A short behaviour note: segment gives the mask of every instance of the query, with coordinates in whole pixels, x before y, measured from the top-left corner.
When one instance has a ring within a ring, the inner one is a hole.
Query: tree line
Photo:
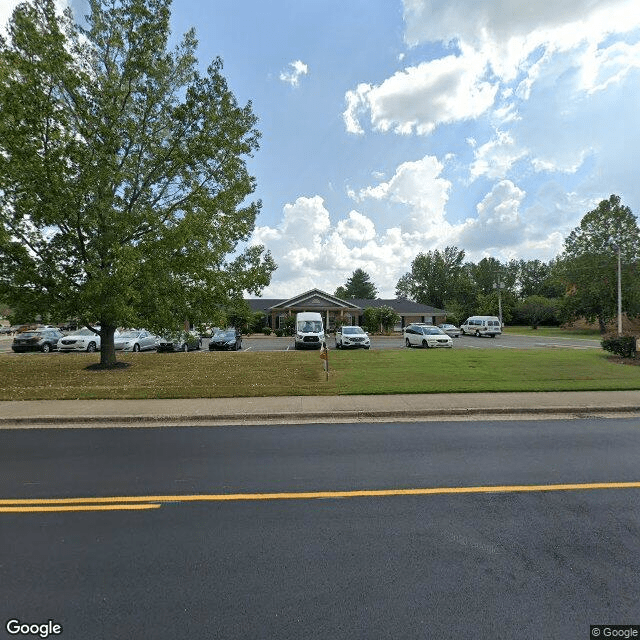
[[[623,312],[632,317],[640,315],[640,231],[636,217],[617,195],[612,195],[583,217],[580,223],[565,240],[562,253],[551,261],[515,259],[504,262],[488,256],[476,263],[465,261],[465,250],[452,246],[418,254],[412,262],[410,270],[397,281],[395,295],[446,310],[450,321],[459,323],[471,315],[498,315],[500,307],[505,324],[558,325],[582,318],[597,323],[604,334],[606,325],[617,316],[618,264],[619,257]],[[374,298],[377,290],[366,273],[358,269],[343,287],[336,289],[336,295],[345,298]]]

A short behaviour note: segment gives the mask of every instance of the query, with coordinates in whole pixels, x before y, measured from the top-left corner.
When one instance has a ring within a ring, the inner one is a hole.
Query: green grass
[[[528,326],[508,326],[503,329],[504,334],[548,337],[571,338],[581,338],[601,341],[602,337],[598,329],[579,328],[565,329],[567,328],[540,326],[535,330]]]
[[[617,390],[640,389],[640,367],[617,364],[602,351],[562,350],[422,350],[391,349],[376,351],[329,351],[330,374],[327,382],[318,352],[267,352],[164,354],[122,354],[117,359],[131,364],[130,368],[110,371],[88,371],[85,367],[98,361],[98,354],[35,354],[27,356],[0,355],[0,400],[55,399],[180,398],[235,397],[298,395],[337,395],[463,392],[595,390]]]

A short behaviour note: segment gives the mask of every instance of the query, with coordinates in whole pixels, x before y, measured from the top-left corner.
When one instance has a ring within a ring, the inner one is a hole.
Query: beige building
[[[363,325],[363,313],[366,308],[376,308],[387,306],[393,309],[401,318],[400,324],[395,328],[399,330],[411,322],[424,322],[434,324],[439,324],[446,321],[447,312],[430,306],[416,303],[404,298],[388,299],[360,299],[344,300],[318,289],[313,289],[288,299],[270,299],[256,298],[247,300],[253,312],[261,311],[266,314],[269,326],[273,329],[279,328],[287,316],[301,312],[318,312],[322,314],[325,326],[331,331],[337,324],[344,325],[350,324]]]

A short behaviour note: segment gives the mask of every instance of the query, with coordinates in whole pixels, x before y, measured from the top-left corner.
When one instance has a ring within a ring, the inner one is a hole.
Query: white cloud
[[[517,146],[510,133],[497,130],[495,138],[475,149],[474,154],[474,160],[470,167],[470,173],[472,178],[476,178],[482,176],[492,179],[499,179],[504,178],[513,165],[519,160],[527,155],[527,150]]]
[[[359,84],[356,90],[347,92],[345,98],[347,106],[343,116],[347,130],[353,133],[363,133],[359,117],[369,112],[371,124],[376,130],[407,134],[416,133],[420,135],[429,134],[439,125],[478,117],[493,105],[498,85],[485,80],[486,64],[481,57],[470,51],[462,56],[450,56],[424,63],[397,73],[377,86]]]
[[[287,70],[281,72],[279,77],[281,81],[289,84],[293,87],[298,87],[301,76],[308,74],[308,66],[300,60],[296,60],[296,61],[289,63]]]
[[[640,6],[636,0],[558,0],[552,2],[531,2],[527,0],[492,0],[488,2],[473,0],[404,0],[405,38],[410,45],[426,42],[447,42],[463,44],[483,53],[490,62],[495,73],[507,81],[514,78],[520,65],[539,47],[561,50],[571,49],[583,42],[601,42],[608,34],[628,32],[640,26]]]

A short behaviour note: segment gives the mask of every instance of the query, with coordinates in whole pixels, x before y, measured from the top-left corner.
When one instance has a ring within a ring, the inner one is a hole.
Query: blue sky
[[[177,37],[193,25],[199,38],[199,59],[203,68],[217,55],[223,59],[226,78],[241,104],[251,99],[262,133],[261,148],[248,164],[259,185],[255,194],[264,204],[251,241],[267,245],[279,266],[264,297],[287,297],[315,287],[332,292],[359,267],[368,272],[382,297],[393,297],[396,283],[418,253],[453,245],[465,250],[468,261],[485,257],[550,260],[560,253],[564,238],[598,202],[615,192],[637,215],[640,211],[640,3],[636,0],[555,0],[551,3],[509,0],[174,0],[172,24]],[[0,18],[4,23],[10,8],[3,1]],[[72,0],[77,11],[84,0]]]

